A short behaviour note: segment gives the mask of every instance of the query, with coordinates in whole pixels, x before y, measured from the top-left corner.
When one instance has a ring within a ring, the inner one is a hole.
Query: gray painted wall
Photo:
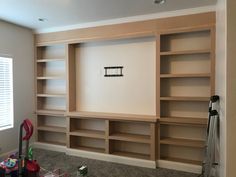
[[[18,137],[19,127],[24,118],[28,118],[33,119],[34,101],[34,39],[32,31],[28,29],[21,27],[2,21],[0,21],[0,54],[7,54],[13,56],[13,76],[14,98],[14,128],[6,130],[0,131],[0,154],[8,152],[14,150],[18,147]]]

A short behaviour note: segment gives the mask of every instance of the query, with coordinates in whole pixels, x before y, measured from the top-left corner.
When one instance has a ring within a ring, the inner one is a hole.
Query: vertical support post
[[[157,135],[158,137],[157,130],[157,123],[150,123],[150,159],[154,161],[156,161],[158,156],[158,149],[157,138],[158,140]]]
[[[66,117],[66,144],[67,148],[70,148],[70,133],[69,135],[70,129],[70,117]]]
[[[112,153],[109,151],[111,150],[110,147],[109,134],[110,136],[110,121],[109,120],[105,120],[105,152],[108,154]]]

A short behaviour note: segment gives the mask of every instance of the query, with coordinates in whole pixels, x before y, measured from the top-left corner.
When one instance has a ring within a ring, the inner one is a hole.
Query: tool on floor
[[[213,169],[219,164],[216,161],[216,151],[217,141],[219,130],[219,112],[218,114],[219,106],[219,96],[217,95],[215,95],[211,97],[209,105],[208,122],[207,126],[206,141],[205,157],[203,162],[202,169],[201,177],[212,177],[213,174],[212,173]]]
[[[79,177],[83,177],[87,176],[88,171],[88,167],[84,165],[83,166],[79,166],[78,168],[77,175]]]

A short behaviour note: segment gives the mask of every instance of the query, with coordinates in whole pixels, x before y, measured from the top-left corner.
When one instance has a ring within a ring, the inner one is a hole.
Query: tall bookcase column
[[[160,69],[161,65],[160,60],[160,51],[161,45],[160,47],[161,41],[160,34],[158,33],[156,33],[156,116],[159,121],[160,117],[160,107],[161,109],[160,102]],[[160,139],[160,123],[158,120],[155,126],[157,126],[154,129],[155,133],[155,137],[156,136],[154,141],[155,143],[155,151],[156,153],[154,158],[157,160],[158,159],[160,159],[160,143],[159,145]]]
[[[36,137],[38,142],[54,144],[66,146],[66,121],[65,116],[67,91],[66,90],[66,53],[64,45],[44,45],[42,46],[37,46],[36,64],[36,107],[37,121],[36,119],[37,127],[37,133]]]
[[[204,153],[205,135],[205,129],[207,121],[208,105],[209,98],[214,93],[215,41],[214,27],[204,27],[187,30],[182,30],[175,32],[170,32],[161,34],[160,39],[160,121],[160,159],[165,160],[200,165],[202,162]]]

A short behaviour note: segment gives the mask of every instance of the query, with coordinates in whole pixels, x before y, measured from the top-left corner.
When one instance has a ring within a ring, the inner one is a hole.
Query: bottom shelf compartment
[[[166,160],[175,162],[186,163],[190,164],[201,165],[203,161],[204,155],[204,148],[183,147],[180,146],[168,145],[161,145],[160,148],[160,159],[162,160]]]
[[[148,144],[142,143],[138,143],[123,141],[114,140],[110,140],[110,154],[116,155],[129,157],[141,159],[150,160],[150,145]]]
[[[75,149],[89,151],[103,153],[105,153],[105,140],[101,139],[93,138],[83,137],[70,135],[70,148]]]
[[[51,144],[56,145],[66,146],[66,133],[59,132],[55,132],[40,130],[38,130],[38,142]]]

